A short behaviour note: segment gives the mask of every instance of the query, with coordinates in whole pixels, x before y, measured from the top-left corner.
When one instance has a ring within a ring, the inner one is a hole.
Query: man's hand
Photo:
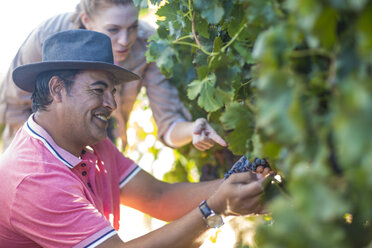
[[[241,215],[256,214],[261,213],[262,209],[260,202],[260,195],[263,191],[263,185],[265,181],[265,175],[258,173],[245,172],[241,173],[232,174],[229,178],[225,180],[217,190],[207,201],[208,205],[217,213],[222,214],[226,216],[235,215]]]
[[[217,143],[222,146],[226,146],[227,144],[226,143],[209,124],[206,119],[202,118],[200,118],[194,121],[194,128],[192,136],[193,136],[193,145],[198,149],[202,151],[206,150],[214,146],[214,143]]]

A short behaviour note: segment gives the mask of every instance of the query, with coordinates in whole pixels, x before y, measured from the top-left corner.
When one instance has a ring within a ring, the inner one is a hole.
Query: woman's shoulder
[[[71,21],[71,17],[73,13],[63,13],[58,15],[51,17],[43,22],[39,25],[38,25],[34,31],[34,32],[38,33],[39,37],[43,40],[49,36],[55,33],[66,30],[73,29],[74,27],[73,23]]]
[[[145,42],[146,44],[148,39],[148,38],[156,32],[156,31],[155,27],[151,25],[151,24],[146,21],[142,20],[139,20],[138,27],[138,35],[137,39]]]

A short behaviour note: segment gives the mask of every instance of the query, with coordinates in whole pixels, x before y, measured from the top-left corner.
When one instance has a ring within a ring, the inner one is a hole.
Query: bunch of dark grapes
[[[268,167],[270,168],[270,166],[268,162],[264,159],[256,158],[252,161],[254,162],[250,162],[244,154],[232,167],[229,171],[225,173],[224,178],[227,179],[231,174],[245,172],[252,172],[256,171],[257,167],[262,166],[265,168]]]

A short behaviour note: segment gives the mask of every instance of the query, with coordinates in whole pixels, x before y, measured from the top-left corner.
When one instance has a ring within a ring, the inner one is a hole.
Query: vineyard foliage
[[[148,61],[155,61],[161,70],[179,90],[181,99],[195,117],[204,116],[228,142],[228,149],[238,156],[245,154],[248,158],[263,157],[270,161],[285,181],[285,194],[279,194],[267,203],[272,220],[260,222],[256,229],[255,244],[259,247],[325,247],[372,247],[372,130],[372,0],[170,0],[166,1],[150,0],[152,4],[160,5],[157,14],[159,18],[157,32],[151,39],[147,55]],[[199,153],[188,148],[189,155],[208,161],[213,152]],[[147,0],[135,0],[136,4],[144,6]]]

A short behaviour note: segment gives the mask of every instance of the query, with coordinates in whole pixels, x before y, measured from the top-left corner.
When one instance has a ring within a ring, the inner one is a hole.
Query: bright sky
[[[0,44],[0,75],[5,73],[11,61],[15,55],[19,47],[30,32],[40,23],[48,18],[60,13],[73,11],[80,0],[1,0],[0,7],[0,31],[1,35]]]

